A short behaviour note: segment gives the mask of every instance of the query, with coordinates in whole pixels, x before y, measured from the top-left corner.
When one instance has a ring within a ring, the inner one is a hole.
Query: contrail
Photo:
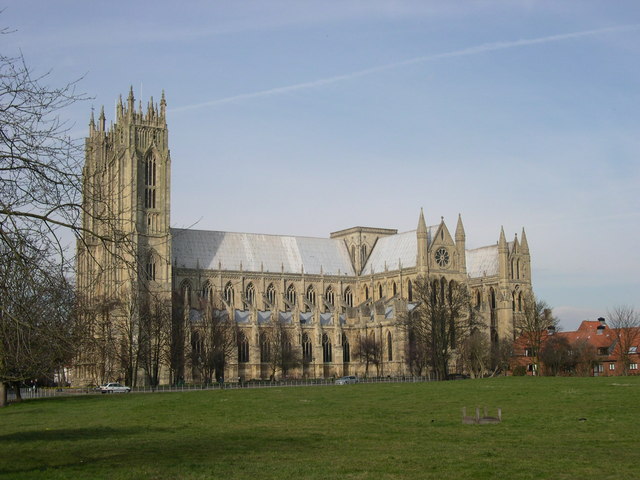
[[[516,48],[533,45],[555,42],[616,31],[636,29],[640,27],[640,24],[631,24],[590,30],[526,39],[511,41],[488,43],[453,51],[417,57],[398,62],[372,67],[366,69],[327,78],[243,94],[228,97],[170,109],[174,112],[183,111],[216,106],[237,101],[283,94],[295,91],[313,88],[349,80],[388,70],[396,69],[404,66],[448,58],[475,55],[488,52]]]

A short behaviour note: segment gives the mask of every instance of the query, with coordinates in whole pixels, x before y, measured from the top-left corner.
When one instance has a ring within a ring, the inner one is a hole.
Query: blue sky
[[[640,197],[640,1],[364,1],[130,2],[31,1],[9,2],[2,14],[3,25],[16,31],[2,37],[4,54],[22,51],[29,65],[39,74],[51,70],[49,81],[55,85],[83,76],[79,88],[93,98],[67,110],[75,136],[84,137],[91,107],[105,106],[108,122],[114,117],[114,101],[133,85],[137,98],[158,100],[163,88],[167,96],[172,160],[172,225],[179,227],[317,236],[359,224],[407,231],[416,228],[420,206],[431,225],[444,217],[451,230],[461,212],[470,248],[496,243],[502,225],[509,239],[525,227],[532,253],[535,292],[553,306],[565,329],[574,329],[582,319],[593,319],[619,304],[640,307]]]

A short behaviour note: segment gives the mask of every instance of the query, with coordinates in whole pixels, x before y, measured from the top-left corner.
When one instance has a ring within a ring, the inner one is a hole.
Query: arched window
[[[292,284],[288,287],[286,295],[287,299],[287,300],[291,306],[295,306],[296,304],[296,292],[295,288],[293,284]]]
[[[455,294],[456,289],[456,285],[455,281],[451,280],[449,283],[448,294],[448,300],[450,305],[452,305]]]
[[[518,311],[521,312],[522,312],[522,292],[519,292],[518,297]]]
[[[342,336],[343,357],[343,363],[349,363],[350,361],[350,347],[349,343],[348,338],[344,333]]]
[[[303,333],[302,337],[303,363],[308,363],[312,362],[313,357],[312,352],[312,344],[308,334],[307,333]]]
[[[392,361],[393,359],[393,352],[392,337],[391,332],[387,332],[387,347],[388,361]]]
[[[184,304],[187,305],[191,305],[191,285],[189,281],[188,280],[184,280],[181,285],[181,286],[180,290],[182,295]]]
[[[367,247],[366,245],[362,245],[361,248],[361,263],[363,267],[366,262],[367,256]]]
[[[413,301],[412,283],[410,279],[409,281],[408,279],[407,288],[408,301]]]
[[[510,266],[510,270],[512,280],[514,277],[515,279],[514,274],[514,264],[515,260],[512,260]]]
[[[481,305],[481,294],[479,290],[477,290],[476,293],[476,307],[478,307],[478,309]]]
[[[275,288],[273,284],[270,284],[267,289],[266,296],[268,301],[271,305],[275,305],[276,293],[276,292]]]
[[[206,281],[203,286],[202,289],[201,296],[206,302],[211,303],[212,303],[213,299],[213,290],[210,282]]]
[[[369,298],[369,290],[367,284],[366,286],[365,284],[364,289],[365,300],[368,300]]]
[[[516,312],[516,307],[515,292],[512,292],[512,311]]]
[[[243,332],[239,332],[237,337],[238,355],[238,363],[245,363],[249,362],[249,344],[247,338]]]
[[[144,203],[146,208],[156,208],[156,161],[153,155],[149,155],[146,160],[144,164],[145,172],[145,199]]]
[[[331,363],[332,361],[332,347],[328,336],[325,332],[322,336],[323,358],[323,362],[326,363]]]
[[[392,285],[392,290],[394,298],[397,294],[397,285],[395,281],[394,281]]]
[[[520,261],[518,260],[516,264],[516,273],[517,277],[516,278],[520,279]]]
[[[224,289],[223,296],[225,301],[228,305],[233,306],[234,302],[234,290],[233,286],[231,282],[228,282],[225,287]]]
[[[307,289],[306,294],[306,298],[308,302],[312,305],[316,306],[316,293],[313,286],[311,284]]]
[[[491,310],[495,310],[496,308],[496,296],[493,287],[490,290],[490,306]]]
[[[430,284],[432,285],[431,292],[431,299],[433,304],[435,305],[439,303],[438,290],[439,292],[439,284],[438,280],[432,280],[434,281]]]
[[[378,295],[379,299],[382,299],[383,297],[383,288],[381,283],[379,283],[378,286]]]
[[[246,288],[245,291],[245,298],[248,305],[254,305],[255,303],[255,289],[253,285],[253,283],[249,283]]]
[[[156,263],[155,259],[153,255],[151,255],[148,260],[147,264],[146,265],[146,273],[147,279],[151,281],[155,281],[156,279]]]
[[[328,303],[333,306],[335,305],[335,297],[333,289],[330,285],[326,290],[325,294],[325,298]]]
[[[353,307],[353,295],[352,291],[350,287],[347,287],[344,292],[344,300],[347,306],[352,307]]]
[[[446,289],[446,285],[447,283],[444,277],[441,277],[440,284],[440,291],[439,293],[441,301],[444,303],[447,298],[445,295]]]
[[[270,346],[267,335],[264,331],[260,335],[260,359],[261,363],[268,363],[270,360]]]

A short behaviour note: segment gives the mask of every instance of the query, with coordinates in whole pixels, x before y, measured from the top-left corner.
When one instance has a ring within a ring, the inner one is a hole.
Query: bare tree
[[[431,278],[422,276],[417,278],[414,284],[414,295],[418,303],[415,309],[407,314],[403,321],[409,333],[415,340],[415,346],[420,349],[427,358],[429,366],[441,380],[447,377],[449,365],[453,353],[465,340],[473,330],[482,326],[474,314],[467,288],[463,285],[452,281],[447,283],[442,279]]]
[[[201,306],[202,315],[199,322],[194,325],[194,330],[191,334],[192,345],[191,362],[194,368],[198,371],[203,382],[207,384],[211,383],[215,374],[215,380],[220,381],[224,379],[225,368],[236,348],[236,323],[228,317],[223,309],[214,309],[212,303],[206,299],[202,299]]]
[[[515,317],[515,324],[516,334],[520,336],[528,349],[534,365],[534,371],[540,372],[539,367],[540,360],[539,358],[542,347],[543,341],[547,334],[549,327],[556,329],[559,325],[558,319],[552,315],[552,310],[545,301],[536,299],[537,298],[531,293],[524,297],[523,308],[523,313]]]
[[[383,346],[381,341],[377,339],[373,331],[367,332],[365,330],[357,340],[355,353],[356,357],[365,363],[365,376],[367,376],[369,372],[369,366],[374,365],[376,369],[376,375],[379,376],[381,361],[382,363],[383,351]]]
[[[270,377],[273,381],[279,371],[282,377],[286,377],[290,371],[302,365],[302,359],[299,351],[293,347],[293,333],[292,328],[287,326],[284,322],[272,316],[271,320],[262,330],[263,338],[264,342],[261,342],[261,360],[266,361],[270,369]]]
[[[491,364],[491,348],[489,340],[486,334],[477,329],[461,342],[460,353],[461,358],[467,370],[472,378],[479,378],[483,377],[489,373]]]
[[[143,307],[140,317],[140,323],[138,343],[138,361],[147,378],[147,383],[154,389],[159,385],[161,368],[168,362],[169,357],[168,353],[171,331],[171,309],[170,300],[158,295],[151,295]]]
[[[597,351],[595,346],[590,343],[585,339],[581,339],[571,343],[570,350],[573,364],[575,365],[575,374],[579,376],[590,376],[593,368],[597,361]]]
[[[631,362],[631,357],[634,346],[637,354],[637,348],[640,342],[640,316],[631,306],[618,306],[608,313],[609,319],[609,325],[615,335],[616,345],[616,350],[622,367],[622,371],[625,376],[629,374],[629,366]]]

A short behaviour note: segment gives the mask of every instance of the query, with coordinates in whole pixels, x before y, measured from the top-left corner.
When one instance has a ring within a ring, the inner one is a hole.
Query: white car
[[[358,378],[354,376],[345,376],[338,378],[335,382],[336,385],[340,385],[353,384],[358,383]]]
[[[119,384],[121,383],[108,383],[100,387],[100,391],[104,394],[109,393],[129,393],[132,388]]]

